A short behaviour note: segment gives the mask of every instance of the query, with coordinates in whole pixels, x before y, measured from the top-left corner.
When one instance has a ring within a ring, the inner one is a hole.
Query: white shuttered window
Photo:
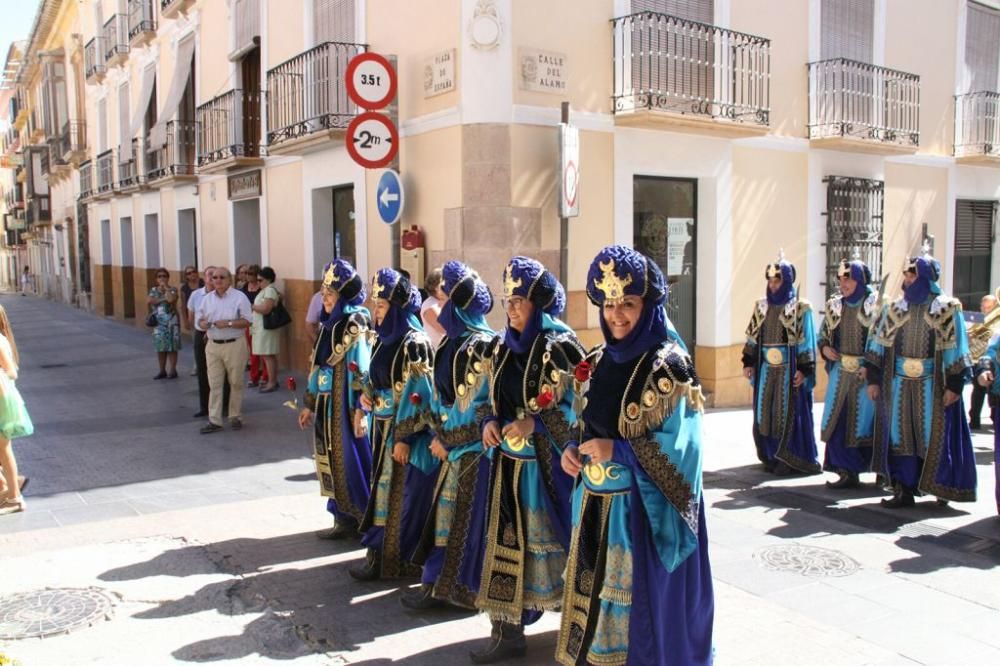
[[[965,54],[965,62],[969,78],[969,92],[998,91],[998,67],[1000,67],[1000,11],[970,1],[968,5]]]
[[[821,9],[821,59],[844,58],[871,64],[874,59],[874,0],[822,0]]]
[[[229,58],[235,60],[254,48],[259,43],[260,27],[260,0],[234,0],[232,7],[232,17],[234,32],[234,48]]]
[[[355,0],[313,0],[314,38],[316,44],[327,42],[355,43]]]

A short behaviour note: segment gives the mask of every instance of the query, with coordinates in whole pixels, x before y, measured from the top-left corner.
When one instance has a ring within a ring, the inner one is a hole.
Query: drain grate
[[[70,632],[90,626],[101,620],[110,619],[115,601],[109,592],[96,588],[82,589],[62,588],[27,592],[0,597],[0,639],[12,640],[43,637]]]
[[[761,548],[754,553],[754,558],[760,565],[769,570],[796,573],[811,578],[834,577],[845,577],[857,572],[860,566],[855,560],[835,550],[794,543],[783,544]]]

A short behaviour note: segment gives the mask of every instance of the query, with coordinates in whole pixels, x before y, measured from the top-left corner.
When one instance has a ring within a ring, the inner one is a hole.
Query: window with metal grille
[[[826,279],[825,283],[827,299],[838,292],[837,268],[842,259],[852,260],[856,255],[871,268],[874,286],[878,288],[882,274],[884,182],[870,179],[836,176],[829,176],[823,181],[827,186],[827,209],[825,213],[827,224],[826,259]]]
[[[679,22],[658,17],[638,22],[633,29],[632,44],[640,62],[633,62],[632,70],[633,86],[636,90],[679,95],[687,99],[709,99],[713,97],[715,52],[714,33],[691,25],[690,21],[711,25],[714,21],[714,0],[631,0],[631,13],[651,12],[677,18]],[[641,62],[643,55],[657,54],[646,62]]]
[[[992,293],[991,280],[992,248],[997,215],[998,202],[994,200],[956,200],[956,223],[953,282],[955,298],[960,299],[965,309],[979,311],[981,296]]]

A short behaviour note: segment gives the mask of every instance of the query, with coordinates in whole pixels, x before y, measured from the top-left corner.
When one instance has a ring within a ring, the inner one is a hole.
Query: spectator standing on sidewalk
[[[314,294],[309,303],[305,319],[305,328],[309,343],[309,354],[308,358],[312,359],[312,353],[319,335],[321,314],[324,310],[323,292],[322,288]]]
[[[280,329],[267,329],[264,325],[264,319],[280,302],[281,296],[273,285],[276,275],[273,269],[269,266],[265,266],[259,271],[258,276],[259,289],[252,306],[253,316],[251,354],[257,357],[262,361],[264,368],[263,375],[271,380],[260,388],[260,392],[266,393],[275,391],[277,387],[277,363],[280,340]]]
[[[190,265],[184,268],[183,283],[180,288],[180,305],[182,329],[194,330],[191,321],[193,317],[193,313],[189,305],[190,298],[193,292],[200,288],[204,287],[205,282],[199,277],[197,267]],[[196,363],[191,367],[190,376],[197,376],[197,365]]]
[[[178,352],[181,346],[180,325],[178,310],[179,293],[177,289],[169,285],[169,272],[164,268],[159,268],[156,273],[157,284],[150,291],[147,297],[147,303],[155,317],[157,323],[153,329],[153,339],[158,358],[159,372],[153,379],[177,378],[176,366]]]
[[[205,331],[196,320],[195,314],[200,304],[213,282],[212,277],[216,267],[208,266],[204,269],[205,285],[193,291],[188,301],[188,308],[187,317],[189,326],[193,331],[193,338],[195,365],[197,371],[199,395],[199,411],[192,415],[196,418],[208,416],[209,392],[209,386],[206,360],[205,356],[207,339]]]
[[[267,368],[263,360],[253,352],[253,332],[250,328],[245,333],[249,355],[249,368],[250,376],[247,387],[258,387],[262,381],[266,387],[270,380],[267,372]],[[239,288],[247,298],[252,305],[261,289],[259,278],[260,267],[254,263],[245,267],[245,284]]]
[[[21,290],[22,296],[26,295],[30,288],[31,282],[30,266],[24,266],[21,277]]]
[[[11,440],[33,434],[33,425],[15,384],[17,378],[19,359],[13,333],[5,309],[0,305],[0,393],[0,464],[6,487],[5,495],[0,495],[0,515],[25,511],[26,505],[20,490],[24,482],[18,476],[18,471]]]
[[[205,330],[208,340],[206,348],[206,361],[210,389],[209,398],[209,422],[201,430],[202,434],[214,433],[222,429],[223,391],[224,382],[228,378],[231,389],[229,400],[229,415],[231,427],[235,430],[242,427],[241,411],[243,395],[243,376],[248,354],[245,344],[240,344],[245,330],[251,325],[251,306],[243,293],[231,287],[233,277],[227,268],[220,267],[213,272],[212,278],[215,289],[207,293],[199,305],[196,314],[196,319],[200,327]]]
[[[426,333],[431,340],[433,347],[436,349],[445,335],[445,329],[438,319],[447,297],[441,289],[443,274],[441,268],[435,268],[428,275],[425,281],[425,289],[428,295],[423,299],[420,310],[420,317]]]
[[[988,389],[983,387],[977,382],[974,381],[970,403],[969,422],[971,430],[982,430],[981,416],[982,408],[987,399],[988,393]],[[982,297],[980,311],[984,316],[990,314],[998,305],[997,297],[991,294],[988,294]],[[989,395],[989,404],[991,416],[995,428],[995,420],[996,416],[995,411],[997,396],[993,395]]]

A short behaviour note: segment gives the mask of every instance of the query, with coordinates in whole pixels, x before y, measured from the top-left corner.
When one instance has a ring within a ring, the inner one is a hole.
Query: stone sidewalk
[[[16,448],[21,466],[32,477],[27,514],[0,517],[0,596],[47,588],[100,588],[116,599],[112,617],[67,635],[0,643],[0,651],[24,664],[171,664],[184,662],[342,664],[460,664],[490,631],[485,617],[450,610],[424,616],[403,611],[396,584],[359,584],[345,570],[364,556],[356,542],[333,544],[315,539],[312,532],[329,524],[316,490],[304,436],[292,427],[293,414],[274,396],[250,396],[246,430],[239,434],[197,435],[187,377],[172,384],[148,380],[156,368],[146,333],[41,301],[0,297],[11,314],[24,360],[22,386],[39,432]],[[877,505],[882,494],[870,487],[840,495],[823,487],[821,478],[778,480],[759,472],[748,437],[749,411],[715,411],[706,416],[705,490],[716,597],[715,639],[718,664],[1000,664],[1000,524],[993,507],[991,436],[976,435],[980,501],[941,509],[924,500],[912,512],[894,513]],[[529,630],[529,664],[551,664],[559,616],[550,613]]]

